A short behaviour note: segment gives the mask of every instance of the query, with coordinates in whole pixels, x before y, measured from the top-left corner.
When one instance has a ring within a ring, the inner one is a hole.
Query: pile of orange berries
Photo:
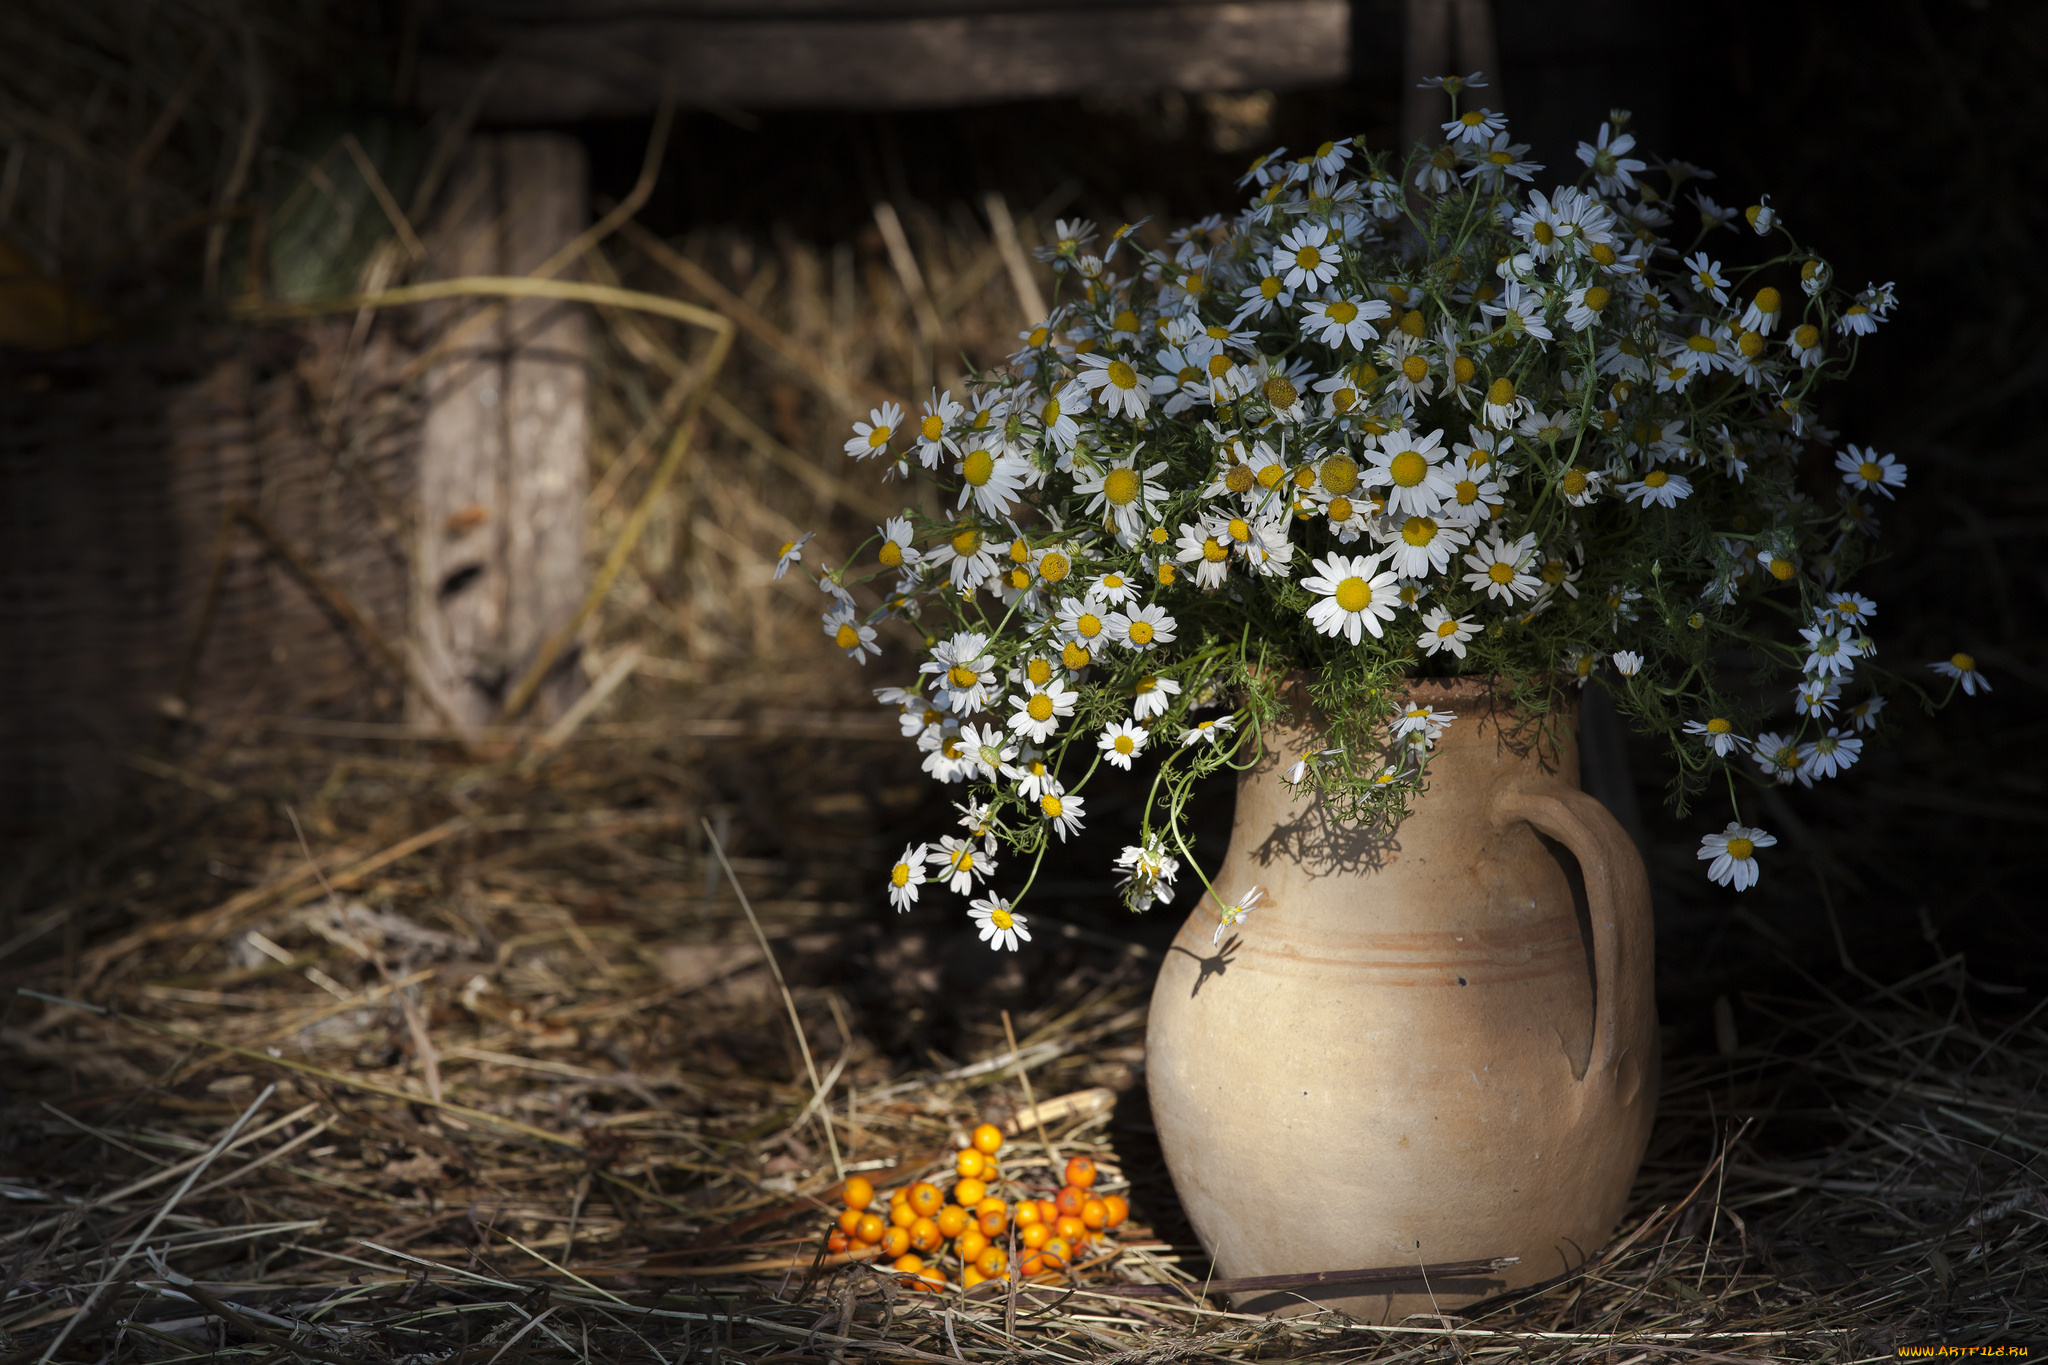
[[[1015,1271],[1026,1278],[1059,1271],[1071,1265],[1088,1242],[1124,1222],[1130,1209],[1122,1196],[1092,1194],[1098,1173],[1091,1159],[1077,1155],[1066,1162],[1063,1187],[1050,1199],[1022,1196],[1007,1202],[995,1191],[1004,1184],[996,1160],[1004,1135],[992,1124],[981,1124],[956,1159],[957,1177],[949,1196],[936,1184],[924,1180],[899,1188],[888,1195],[886,1216],[877,1209],[874,1184],[860,1175],[848,1179],[842,1191],[846,1206],[827,1238],[830,1252],[859,1252],[870,1247],[916,1287],[936,1291],[949,1284],[941,1262],[949,1255],[957,1261],[961,1289],[1010,1275],[1011,1231],[1018,1254]]]

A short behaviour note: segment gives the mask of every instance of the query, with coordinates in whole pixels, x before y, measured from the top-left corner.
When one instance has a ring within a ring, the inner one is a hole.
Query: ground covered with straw
[[[7,962],[9,1098],[0,1117],[0,1359],[505,1360],[1184,1358],[1877,1359],[1906,1343],[2038,1336],[2048,1295],[2048,1199],[2032,1162],[2048,1148],[2048,1030],[1949,959],[1896,985],[1739,995],[1711,1049],[1670,1057],[1652,1150],[1616,1239],[1574,1274],[1460,1313],[1374,1326],[1319,1312],[1281,1319],[1230,1312],[1179,1213],[1148,1127],[1141,1032],[1156,950],[1069,925],[1009,983],[937,924],[903,925],[850,902],[838,865],[891,832],[891,795],[763,802],[805,826],[808,857],[768,856],[758,813],[710,799],[681,773],[761,768],[796,743],[824,765],[874,766],[871,735],[816,713],[740,724],[602,725],[539,761],[531,749],[496,759],[273,732],[211,767],[208,790],[162,782],[133,837],[101,853],[69,914],[106,932]],[[1006,1175],[1050,1187],[1054,1156],[1091,1155],[1134,1216],[1074,1270],[1009,1292],[913,1294],[876,1268],[823,1255],[841,1172],[864,1172],[885,1188],[943,1168],[979,1121],[1007,1125]],[[988,1001],[1013,1007],[1014,1048]]]

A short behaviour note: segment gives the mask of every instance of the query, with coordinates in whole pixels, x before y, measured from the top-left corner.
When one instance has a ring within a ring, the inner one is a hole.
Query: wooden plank
[[[494,54],[497,71],[482,108],[487,119],[564,120],[643,113],[655,107],[666,79],[684,103],[762,108],[888,108],[939,107],[1095,93],[1280,88],[1341,83],[1349,70],[1351,15],[1348,0],[1161,0],[1021,6],[916,1],[860,11],[839,2],[740,7],[676,2],[615,8],[611,1],[551,9],[473,1],[442,21],[422,68],[422,96],[433,107],[458,108]]]

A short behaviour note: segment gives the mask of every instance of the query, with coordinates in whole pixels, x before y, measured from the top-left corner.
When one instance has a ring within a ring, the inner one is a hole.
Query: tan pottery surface
[[[1427,788],[1395,831],[1378,839],[1333,823],[1279,778],[1310,741],[1298,722],[1268,733],[1268,754],[1241,779],[1232,839],[1214,886],[1234,899],[1255,884],[1267,893],[1248,919],[1213,945],[1218,906],[1205,895],[1180,930],[1155,985],[1148,1030],[1147,1073],[1155,1124],[1182,1205],[1225,1278],[1519,1256],[1520,1262],[1492,1276],[1426,1284],[1421,1279],[1239,1299],[1250,1311],[1334,1308],[1378,1322],[1462,1305],[1572,1269],[1606,1241],[1622,1211],[1654,1117],[1658,1067],[1649,893],[1641,857],[1613,817],[1579,788],[1575,739],[1566,716],[1547,740],[1506,711],[1483,681],[1416,685],[1415,698],[1458,714],[1430,759]]]

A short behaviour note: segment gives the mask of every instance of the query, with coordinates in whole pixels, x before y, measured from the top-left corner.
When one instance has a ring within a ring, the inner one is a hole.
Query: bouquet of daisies
[[[1286,773],[1350,820],[1398,820],[1450,715],[1400,704],[1408,679],[1468,673],[1499,678],[1519,707],[1544,715],[1564,689],[1600,677],[1634,725],[1669,738],[1677,807],[1724,789],[1732,818],[1699,849],[1713,880],[1746,890],[1772,836],[1741,821],[1743,783],[1810,784],[1853,767],[1886,702],[1868,628],[1877,607],[1849,586],[1908,470],[1893,456],[1836,440],[1814,417],[1815,386],[1843,374],[1895,305],[1888,284],[1846,294],[1764,199],[1741,212],[1715,203],[1699,167],[1639,159],[1622,110],[1579,148],[1573,183],[1546,190],[1500,114],[1468,105],[1478,80],[1443,79],[1453,110],[1441,144],[1395,159],[1353,140],[1259,158],[1245,175],[1249,206],[1162,235],[1062,221],[1041,256],[1058,273],[1062,300],[998,373],[977,376],[965,397],[935,392],[914,419],[888,404],[854,426],[847,455],[933,488],[843,565],[818,571],[826,633],[856,662],[877,653],[884,618],[913,623],[925,643],[915,674],[881,690],[933,779],[961,789],[959,828],[904,850],[887,890],[900,910],[936,882],[962,897],[994,947],[1029,939],[1022,903],[1048,850],[1086,822],[1089,783],[1104,767],[1155,769],[1142,824],[1113,869],[1133,910],[1173,901],[1185,871],[1209,886],[1184,837],[1183,815],[1197,777],[1256,761],[1286,676],[1304,677],[1324,734]],[[1934,666],[1967,693],[1986,685],[1966,654]],[[1215,898],[1224,923],[1248,911]]]

